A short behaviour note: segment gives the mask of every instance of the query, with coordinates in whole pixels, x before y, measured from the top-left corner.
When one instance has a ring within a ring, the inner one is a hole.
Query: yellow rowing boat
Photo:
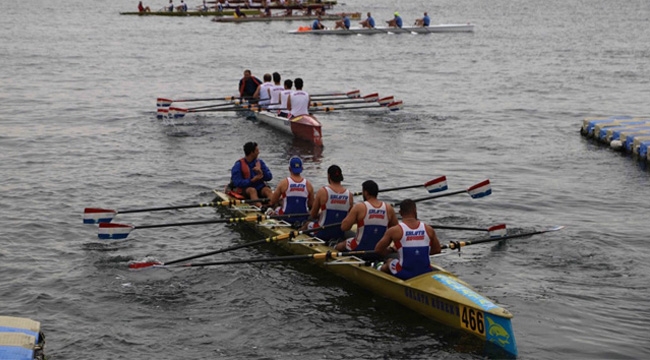
[[[353,256],[346,256],[314,261],[319,266],[331,272],[363,287],[379,295],[397,302],[437,322],[465,331],[484,341],[489,350],[499,349],[509,356],[517,356],[517,348],[511,322],[513,315],[493,301],[481,295],[469,285],[441,267],[434,264],[434,271],[406,280],[402,280],[367,265],[365,261]],[[336,252],[324,242],[306,235],[298,235],[287,241],[274,242],[289,252],[299,255]],[[258,232],[264,236],[276,236],[291,233],[292,229],[287,224],[277,220],[265,220],[258,223],[248,223]],[[241,217],[260,214],[258,209],[246,204],[231,206],[228,211],[234,216]],[[216,201],[234,200],[221,191],[215,190]]]

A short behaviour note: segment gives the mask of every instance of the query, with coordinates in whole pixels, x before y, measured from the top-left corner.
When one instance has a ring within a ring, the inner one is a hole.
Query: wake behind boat
[[[465,24],[448,24],[432,25],[427,27],[415,26],[406,26],[401,28],[389,27],[378,27],[372,28],[352,27],[349,29],[332,29],[314,30],[308,26],[304,26],[297,29],[289,31],[290,34],[303,34],[326,35],[346,35],[369,34],[384,34],[391,33],[395,34],[404,33],[418,34],[435,33],[439,33],[474,32],[474,25],[470,23]]]

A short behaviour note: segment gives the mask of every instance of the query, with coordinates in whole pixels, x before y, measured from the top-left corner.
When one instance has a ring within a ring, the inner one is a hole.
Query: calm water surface
[[[513,233],[566,224],[563,232],[467,248],[461,256],[438,257],[439,263],[511,311],[521,359],[637,359],[649,355],[648,219],[649,177],[645,165],[585,141],[577,132],[586,116],[649,115],[650,80],[650,4],[646,1],[447,1],[347,1],[335,11],[371,11],[378,21],[388,20],[397,9],[408,24],[427,10],[435,23],[475,23],[475,34],[391,35],[336,37],[289,36],[286,32],[304,23],[216,24],[205,18],[120,17],[119,12],[135,10],[137,1],[88,2],[73,0],[64,3],[34,0],[6,6],[0,29],[0,100],[5,108],[0,123],[0,313],[41,320],[51,359],[351,358],[482,358],[481,345],[468,336],[425,320],[397,305],[306,264],[261,264],[187,270],[128,272],[126,263],[149,256],[168,260],[260,238],[246,229],[218,225],[136,231],[124,242],[99,242],[94,228],[80,224],[83,207],[98,206],[121,209],[211,201],[211,190],[224,185],[245,141],[257,141],[277,180],[283,176],[289,156],[300,155],[305,159],[305,174],[318,186],[325,184],[325,169],[335,162],[343,167],[346,185],[356,191],[367,178],[389,187],[419,183],[446,174],[451,189],[461,189],[489,177],[494,195],[477,201],[461,195],[419,205],[419,218],[435,223],[482,227],[505,222]],[[302,77],[310,93],[355,89],[400,97],[407,106],[396,114],[361,111],[322,114],[325,148],[317,149],[230,113],[204,114],[172,123],[155,120],[155,97],[232,96],[244,68],[257,75],[278,70],[286,78]],[[119,221],[137,224],[189,221],[215,217],[208,209],[122,215]],[[284,254],[270,247],[260,247],[219,257],[224,259]],[[424,196],[418,189],[385,194],[386,201]],[[443,241],[473,238],[476,234],[438,231]],[[165,4],[148,1],[153,10]]]

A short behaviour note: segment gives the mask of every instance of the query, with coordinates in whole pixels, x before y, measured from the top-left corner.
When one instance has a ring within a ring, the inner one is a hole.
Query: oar
[[[196,110],[206,109],[215,108],[225,107],[229,106],[233,107],[234,106],[242,104],[239,100],[235,100],[230,102],[217,104],[207,105],[197,107],[187,108],[188,112],[196,112]]]
[[[356,98],[360,96],[360,90],[350,90],[352,91],[344,92],[334,92],[326,93],[314,94],[310,94],[310,98],[327,97],[344,96],[348,98]]]
[[[131,231],[138,229],[157,228],[167,227],[186,226],[225,223],[248,222],[260,222],[267,219],[275,219],[297,217],[304,217],[309,216],[309,212],[304,214],[274,215],[252,215],[244,217],[235,217],[223,219],[217,219],[187,222],[160,224],[146,225],[136,226],[127,224],[111,223],[100,223],[98,229],[98,237],[103,240],[112,239],[114,240],[127,238]]]
[[[283,261],[302,260],[314,259],[317,260],[325,260],[343,257],[362,255],[372,255],[376,253],[373,251],[360,251],[338,252],[333,252],[329,251],[324,253],[318,253],[299,255],[292,255],[275,257],[243,259],[222,261],[201,263],[191,263],[176,265],[179,267],[199,267],[221,265],[226,265],[248,263],[271,262]],[[154,267],[161,267],[167,265],[154,265]]]
[[[344,104],[362,103],[366,102],[369,103],[376,102],[380,99],[378,93],[372,93],[374,94],[369,94],[359,98],[349,100],[335,99],[328,98],[324,99],[320,99],[316,102],[310,102],[309,106],[339,105]],[[330,101],[323,101],[328,100]]]
[[[157,102],[160,103],[185,102],[189,102],[212,101],[230,101],[242,98],[238,96],[223,96],[225,97],[207,98],[197,98],[179,99],[157,98]]]
[[[475,199],[487,196],[491,194],[491,188],[489,178],[466,189],[462,190],[458,190],[441,194],[421,198],[413,199],[414,202],[418,202],[433,199],[454,195],[464,193],[468,193],[474,199]],[[402,202],[393,204],[393,206],[399,206]]]
[[[260,198],[262,199],[234,200],[228,200],[216,202],[204,203],[185,205],[161,207],[157,207],[137,209],[123,210],[119,211],[114,209],[94,208],[85,208],[84,210],[83,223],[88,224],[106,223],[111,222],[114,217],[118,214],[161,211],[183,209],[205,207],[230,206],[238,205],[246,203],[264,202],[268,202],[269,198]]]
[[[506,224],[500,224],[485,228],[466,227],[454,226],[439,225],[429,224],[431,226],[435,229],[459,230],[466,231],[484,231],[488,232],[491,238],[505,236],[507,232]]]
[[[319,228],[297,231],[295,230],[288,233],[278,235],[251,242],[245,243],[200,254],[186,257],[162,263],[163,262],[153,261],[137,262],[127,265],[132,269],[141,269],[157,265],[161,266],[174,264],[200,258],[244,248],[282,240],[292,239],[302,234],[308,234],[332,227],[340,227],[341,223],[334,223]]]
[[[425,184],[410,185],[383,189],[379,189],[378,192],[386,192],[400,190],[409,189],[414,188],[425,187],[429,193],[433,193],[447,190],[448,188],[446,180],[446,176],[442,176],[438,177],[424,183]],[[352,195],[357,196],[362,195],[362,192],[356,192]]]
[[[498,238],[489,238],[477,240],[469,241],[461,241],[451,242],[448,244],[441,245],[441,249],[458,249],[460,252],[460,248],[465,246],[497,241],[501,241],[506,240],[530,236],[544,233],[557,231],[563,229],[565,226],[556,226],[554,227],[537,231],[526,233],[511,235]]]
[[[330,112],[335,111],[350,110],[370,108],[385,107],[392,111],[400,110],[403,106],[403,101],[396,101],[384,106],[380,104],[370,105],[355,106],[343,107],[331,107],[319,108],[309,109],[312,111],[317,111]]]

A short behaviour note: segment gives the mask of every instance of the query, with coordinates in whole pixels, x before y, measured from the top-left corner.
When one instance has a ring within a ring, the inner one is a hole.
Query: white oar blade
[[[134,226],[124,224],[104,223],[99,223],[98,234],[99,239],[105,240],[112,239],[112,240],[125,239],[134,228]]]
[[[428,182],[424,184],[425,187],[429,193],[434,193],[444,191],[448,189],[447,181],[446,176],[441,176]]]
[[[379,94],[377,93],[373,93],[371,94],[370,94],[363,96],[363,100],[366,102],[377,102],[379,98]]]
[[[488,232],[490,237],[492,238],[501,237],[507,235],[507,231],[506,224],[499,224],[488,228]]]
[[[83,216],[83,223],[87,224],[110,223],[114,217],[117,213],[115,210],[98,208],[85,208]]]
[[[472,186],[468,190],[469,195],[474,199],[475,199],[487,196],[491,194],[492,193],[489,179],[486,180]]]

